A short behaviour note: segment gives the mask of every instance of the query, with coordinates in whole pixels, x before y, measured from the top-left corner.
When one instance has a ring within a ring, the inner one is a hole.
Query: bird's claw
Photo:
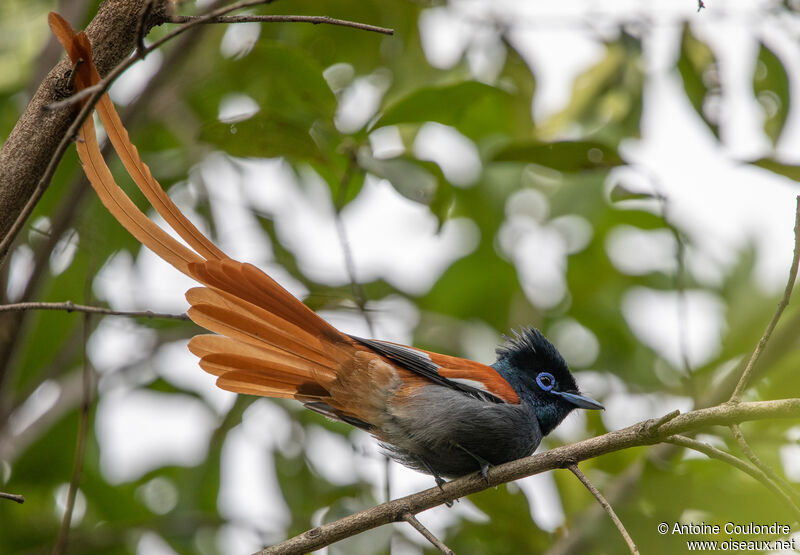
[[[491,485],[490,484],[488,476],[488,470],[491,465],[491,464],[485,461],[481,464],[480,472],[486,482],[487,485]]]

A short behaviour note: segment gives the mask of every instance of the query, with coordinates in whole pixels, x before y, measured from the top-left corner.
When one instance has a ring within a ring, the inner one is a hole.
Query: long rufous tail
[[[104,205],[119,222],[142,243],[179,270],[205,286],[188,290],[186,297],[190,304],[189,315],[194,322],[215,333],[196,336],[189,343],[190,350],[200,358],[200,367],[217,377],[218,387],[235,392],[274,397],[292,397],[305,401],[324,400],[343,363],[352,358],[355,348],[352,340],[327,323],[258,268],[229,258],[195,227],[180,211],[153,177],[148,167],[141,159],[107,94],[103,94],[95,107],[113,146],[137,186],[156,210],[189,247],[176,240],[142,213],[115,181],[100,151],[91,117],[80,128],[77,150],[86,175]],[[75,83],[78,91],[94,85],[101,80],[92,60],[90,43],[85,33],[75,33],[66,21],[52,12],[49,17],[50,27],[69,55],[76,68]]]

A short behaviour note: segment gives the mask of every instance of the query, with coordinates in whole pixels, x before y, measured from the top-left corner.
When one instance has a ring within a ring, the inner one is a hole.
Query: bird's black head
[[[525,328],[519,332],[513,331],[514,337],[508,338],[506,344],[497,349],[498,359],[492,366],[509,382],[523,402],[530,404],[533,408],[543,435],[547,435],[551,431],[575,408],[595,409],[604,409],[600,403],[580,394],[576,382],[563,358],[554,346],[535,328]]]

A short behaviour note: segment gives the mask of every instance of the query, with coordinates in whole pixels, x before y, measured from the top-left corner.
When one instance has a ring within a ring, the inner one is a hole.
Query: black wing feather
[[[366,339],[351,335],[351,338],[404,368],[428,379],[437,384],[448,387],[480,400],[496,403],[506,403],[503,399],[484,390],[451,380],[438,374],[439,367],[424,353],[409,347],[379,340]]]

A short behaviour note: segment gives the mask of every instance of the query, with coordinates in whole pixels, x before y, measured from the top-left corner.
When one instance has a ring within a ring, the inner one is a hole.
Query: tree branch
[[[800,418],[800,398],[755,402],[727,403],[678,415],[658,426],[659,419],[646,420],[623,429],[490,468],[486,479],[477,472],[415,494],[394,500],[312,529],[295,537],[260,551],[258,555],[287,554],[300,554],[315,550],[343,539],[388,523],[401,521],[407,513],[414,514],[497,485],[558,468],[565,468],[580,461],[628,448],[659,443],[671,436],[716,425],[725,426],[743,421],[785,418]]]
[[[78,312],[94,314],[126,316],[133,317],[159,318],[174,319],[189,321],[190,319],[187,314],[179,314],[163,313],[148,311],[120,311],[102,307],[75,304],[70,301],[63,302],[28,302],[0,305],[0,312],[36,310],[53,310],[71,312]]]
[[[82,386],[82,399],[79,416],[79,426],[74,458],[72,477],[70,481],[65,509],[56,544],[53,550],[53,555],[60,555],[66,551],[69,531],[71,526],[73,511],[77,493],[82,473],[85,454],[89,420],[89,414],[92,401],[93,375],[86,350],[86,345],[88,341],[91,315],[87,313],[84,315],[83,336],[83,353]]]
[[[738,424],[732,424],[730,428],[741,450],[750,461],[775,483],[779,487],[791,497],[797,497],[798,493],[796,489],[787,481],[779,475],[768,465],[761,460],[752,449],[747,442]]]
[[[238,16],[222,16],[204,20],[202,23],[207,24],[221,24],[259,22],[281,22],[285,23],[294,22],[317,24],[326,24],[346,27],[389,35],[394,35],[394,29],[334,18],[326,16],[282,15],[240,15]],[[169,23],[186,23],[194,20],[198,16],[193,16],[175,15],[169,19]]]
[[[25,501],[24,496],[17,494],[13,494],[2,492],[0,492],[0,499],[6,499],[14,501],[22,505]]]
[[[448,547],[431,532],[411,513],[405,513],[402,517],[403,520],[407,522],[413,527],[441,552],[447,555],[455,555],[453,551]]]
[[[794,230],[794,240],[795,244],[789,276],[783,295],[774,314],[751,356],[731,396],[730,401],[735,402],[740,400],[744,391],[749,383],[753,369],[779,320],[784,310],[789,303],[798,272],[798,266],[800,263],[800,195],[796,200],[796,210]]]
[[[694,450],[702,453],[711,458],[723,461],[748,474],[769,489],[784,501],[792,511],[800,523],[800,510],[790,497],[773,483],[769,479],[761,470],[732,455],[703,442],[679,435],[676,435],[664,441]]]
[[[366,323],[370,336],[375,337],[374,324],[370,315],[366,308],[366,296],[363,288],[357,277],[355,260],[341,214],[347,195],[348,188],[356,172],[361,171],[358,165],[355,153],[350,149],[347,154],[348,158],[348,165],[340,180],[338,193],[334,205],[334,218],[337,234],[343,253],[345,268],[349,279],[354,300]]]
[[[627,544],[629,551],[634,555],[638,555],[639,552],[633,540],[609,503],[601,493],[589,480],[578,467],[576,463],[567,467],[575,475],[597,500],[600,505],[607,513]]]

